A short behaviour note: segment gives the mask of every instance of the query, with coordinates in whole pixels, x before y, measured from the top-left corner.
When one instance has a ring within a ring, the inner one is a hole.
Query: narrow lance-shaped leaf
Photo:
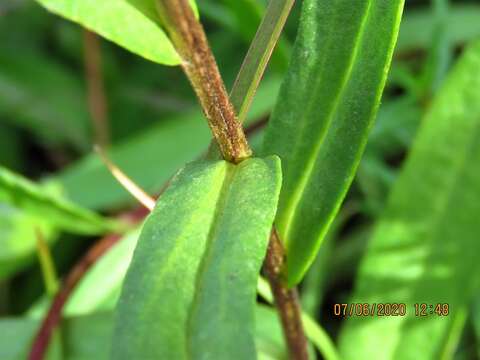
[[[281,181],[280,164],[276,156],[265,159],[248,159],[235,166],[224,161],[192,163],[177,175],[145,223],[126,278],[119,303],[112,358],[117,359],[181,359],[205,357],[217,359],[252,359],[256,357],[254,338],[254,311],[256,300],[256,283],[266,250],[276,208]]]
[[[284,83],[265,136],[264,154],[277,154],[282,160],[284,179],[276,222],[279,232],[287,247],[289,285],[299,282],[313,259],[350,185],[357,167],[379,104],[398,31],[404,0],[355,0],[327,1],[307,0],[303,3],[300,29],[295,44],[292,63]]]
[[[100,1],[94,0],[36,0],[50,11],[76,22],[125,48],[149,60],[166,65],[176,65],[180,64],[180,58],[165,33],[160,26],[160,22],[156,14],[153,0],[104,0]]]
[[[465,313],[480,289],[480,264],[478,260],[480,224],[478,217],[480,213],[480,86],[480,42],[476,42],[463,56],[434,100],[423,122],[406,163],[392,191],[385,213],[377,225],[360,268],[352,301],[364,303],[406,303],[406,316],[380,317],[348,319],[341,335],[340,344],[344,359],[418,359],[437,359],[452,358],[450,351],[454,349],[465,320]],[[415,316],[415,303],[426,304],[425,309],[419,308],[419,316]]]
[[[0,166],[0,204],[4,203],[16,208],[21,209],[27,213],[51,224],[60,229],[81,234],[100,234],[109,231],[122,230],[122,225],[116,222],[102,217],[90,211],[78,206],[62,197],[57,194],[53,194],[44,187],[38,185]]]

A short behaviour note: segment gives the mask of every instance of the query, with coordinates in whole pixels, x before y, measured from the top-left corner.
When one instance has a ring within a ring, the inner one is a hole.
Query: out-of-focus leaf
[[[275,310],[264,305],[258,304],[255,312],[256,322],[256,346],[258,353],[258,360],[288,360],[288,353],[285,344],[281,327],[278,316],[275,311]]]
[[[64,314],[68,316],[86,314],[94,312],[113,310],[120,296],[121,286],[131,260],[139,235],[139,230],[135,230],[122,238],[103,256],[93,266],[81,281],[76,288],[69,299],[64,310]]]
[[[280,163],[278,158],[249,159],[235,165],[222,161],[193,163],[180,172],[160,199],[144,226],[128,272],[117,309],[118,313],[114,339],[113,359],[162,358],[168,359],[207,357],[218,359],[228,358],[243,359],[255,359],[254,328],[254,313],[257,278],[264,258],[274,216],[281,183]]]
[[[102,217],[90,211],[76,205],[59,196],[19,175],[12,172],[5,168],[0,167],[0,202],[22,210],[26,213],[46,221],[51,224],[63,230],[80,234],[100,234],[109,231],[121,230],[120,224],[111,220]]]
[[[293,59],[265,135],[264,154],[278,154],[282,160],[284,179],[276,222],[279,232],[286,245],[288,266],[288,283],[293,285],[299,282],[315,257],[317,251],[351,183],[367,140],[369,130],[374,120],[385,82],[397,34],[403,6],[403,0],[349,1],[323,2],[307,0],[303,4],[301,22],[294,50]]]
[[[180,64],[180,58],[165,33],[160,26],[160,21],[156,13],[154,1],[142,0],[104,0],[100,2],[95,0],[36,0],[43,6],[52,12],[76,22],[127,49],[149,60],[166,65],[176,65]]]
[[[446,76],[453,58],[453,44],[450,38],[449,31],[450,27],[449,10],[449,4],[450,0],[436,0],[432,2],[432,16],[434,19],[430,45],[428,49],[428,54],[427,59],[424,64],[422,84],[424,89],[424,93],[430,95],[437,92],[438,89]]]
[[[480,356],[480,299],[477,293],[477,297],[474,301],[473,308],[473,325],[476,338],[476,342],[477,356]]]
[[[408,12],[402,22],[396,52],[400,53],[411,51],[417,49],[425,49],[429,48],[437,21],[429,8],[419,10],[413,10]],[[480,16],[480,6],[477,4],[451,4],[448,11],[448,36],[450,41],[456,44],[467,43],[472,40],[480,37],[480,23],[478,19]]]
[[[199,109],[170,120],[164,119],[156,125],[135,137],[112,147],[108,154],[116,164],[138,184],[152,194],[159,191],[164,183],[180,168],[186,163],[200,156],[207,148],[212,135],[202,119]],[[93,209],[104,209],[123,205],[133,201],[130,194],[117,183],[96,154],[92,154],[64,171],[56,178],[63,187],[67,196],[80,205]],[[275,78],[264,83],[259,89],[250,110],[247,126],[254,120],[267,114],[273,105],[279,86],[279,80]]]
[[[410,146],[420,123],[422,115],[422,111],[417,101],[409,96],[406,96],[383,103],[380,107],[375,125],[371,131],[365,153],[358,170],[356,178],[356,182],[365,196],[365,203],[362,210],[375,214],[380,213],[386,201],[388,194],[396,176],[396,171],[387,164],[385,159],[392,156],[397,156],[403,154]]]
[[[139,235],[140,229],[136,229],[124,235],[109,251],[96,261],[80,281],[73,291],[64,307],[63,316],[77,316],[97,312],[106,312],[113,311],[118,301],[120,294],[123,281],[132,257]],[[40,317],[44,316],[50,303],[49,299],[45,295],[29,309],[28,315],[34,317]]]
[[[384,103],[380,106],[375,124],[370,134],[365,152],[366,156],[370,154],[377,156],[388,156],[399,152],[409,147],[420,124],[420,120],[422,116],[422,110],[416,100],[408,96],[404,96]]]
[[[99,360],[108,359],[110,348],[110,342],[113,330],[113,313],[99,313],[86,316],[67,318],[62,321],[62,351],[65,359],[74,360],[79,360],[92,359]],[[40,324],[40,320],[28,318],[4,318],[0,320],[0,358],[3,360],[22,360],[27,358],[28,352],[32,341]],[[46,360],[52,359],[47,355]]]
[[[45,143],[54,145],[65,144],[73,146],[81,150],[87,149],[90,145],[89,134],[89,118],[84,91],[79,81],[72,76],[68,71],[52,61],[34,53],[4,51],[0,50],[0,114],[4,120],[27,129],[39,137]]]
[[[420,129],[404,168],[392,191],[386,210],[374,232],[361,265],[352,301],[362,303],[406,303],[408,316],[360,318],[349,318],[342,333],[340,344],[345,359],[416,359],[421,354],[422,359],[437,359],[450,354],[452,346],[451,337],[458,336],[458,324],[464,316],[464,311],[480,288],[480,269],[478,260],[480,224],[478,217],[480,210],[480,95],[480,42],[476,42],[461,58],[435,99]],[[414,303],[427,303],[426,316],[422,318],[415,317]],[[449,304],[449,316],[440,316],[435,313],[436,304]]]
[[[46,240],[50,240],[54,238],[55,232],[49,224],[47,220],[31,216],[20,210],[0,202],[0,279],[4,278],[22,267],[29,262],[32,258],[36,248],[36,241],[35,229],[37,228],[42,234]]]
[[[241,35],[244,40],[250,41],[254,36],[261,19],[264,8],[260,2],[253,0],[220,0],[229,11],[235,23],[235,28]]]

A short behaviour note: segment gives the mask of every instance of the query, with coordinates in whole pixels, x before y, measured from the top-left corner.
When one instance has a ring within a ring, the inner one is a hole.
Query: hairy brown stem
[[[100,39],[97,35],[85,29],[83,32],[84,40],[84,52],[85,74],[87,85],[88,105],[93,122],[95,143],[105,148],[109,143],[109,130],[108,117],[107,102],[105,94],[102,71]]]
[[[171,37],[173,44],[183,60],[182,67],[193,86],[208,120],[213,134],[225,159],[234,162],[238,162],[251,156],[252,152],[247,142],[245,134],[235,114],[234,108],[229,98],[210,49],[202,26],[197,20],[187,0],[157,0],[156,4],[161,18]],[[303,360],[308,359],[306,338],[304,334],[300,316],[300,307],[297,293],[295,288],[289,289],[283,280],[282,274],[285,264],[283,247],[274,229],[273,230],[264,264],[264,268],[271,285],[275,300],[281,319],[291,358],[297,360]]]
[[[296,288],[289,289],[286,285],[282,273],[285,268],[285,252],[282,244],[274,227],[272,230],[266,258],[263,265],[263,271],[270,284],[274,298],[275,304],[278,310],[282,324],[286,341],[291,359],[300,360],[308,360],[307,341],[303,330],[300,305]]]
[[[234,109],[230,101],[216,63],[207,41],[202,25],[195,17],[188,0],[156,0],[157,5],[161,19],[168,31],[177,51],[182,59],[182,67],[191,83],[198,97],[212,132],[220,148],[222,155],[226,160],[237,163],[251,155],[251,151],[240,123],[237,119]]]

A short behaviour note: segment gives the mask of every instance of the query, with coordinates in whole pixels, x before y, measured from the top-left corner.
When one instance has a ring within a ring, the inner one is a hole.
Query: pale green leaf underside
[[[480,264],[478,260],[480,224],[478,217],[480,213],[480,87],[480,42],[476,42],[461,58],[432,104],[423,122],[403,170],[393,190],[385,213],[376,228],[361,265],[352,301],[374,303],[405,303],[407,307],[407,316],[364,319],[349,319],[342,333],[340,344],[345,359],[418,359],[420,354],[425,359],[450,358],[446,346],[452,338],[458,337],[458,328],[464,320],[464,312],[478,292],[480,284]],[[414,316],[414,303],[449,303],[450,313],[447,317],[430,316],[420,319]]]
[[[88,29],[97,33],[109,40],[149,60],[166,65],[176,65],[180,64],[180,58],[167,36],[160,26],[160,22],[156,13],[153,0],[50,0],[36,0],[50,11],[82,25]]]
[[[60,229],[74,233],[85,234],[100,234],[108,231],[119,230],[119,224],[111,220],[102,217],[90,211],[76,205],[56,194],[52,194],[45,186],[40,186],[19,175],[12,172],[5,168],[0,167],[0,202],[22,210],[26,213],[42,220]]]
[[[379,104],[397,35],[404,0],[350,0],[328,1],[306,0],[303,4],[301,23],[294,49],[293,58],[265,136],[264,154],[277,154],[282,160],[284,179],[276,222],[279,232],[287,247],[288,258],[288,278],[291,285],[298,283],[313,260],[323,238],[342,201],[355,173]]]
[[[223,161],[193,163],[182,170],[174,179],[145,223],[128,272],[117,309],[118,313],[112,359],[152,358],[167,359],[214,358],[253,359],[256,355],[254,340],[254,312],[257,277],[264,258],[274,216],[281,182],[280,164],[277,157],[264,159],[249,159],[236,166]]]

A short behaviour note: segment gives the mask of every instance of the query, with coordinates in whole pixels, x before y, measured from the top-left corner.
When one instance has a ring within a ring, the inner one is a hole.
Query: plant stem
[[[307,313],[303,311],[302,314],[302,323],[303,323],[306,335],[316,347],[325,360],[339,360],[340,358],[333,341],[325,330]],[[258,293],[267,303],[273,304],[274,300],[269,283],[262,277],[260,277],[257,288]]]
[[[303,330],[300,305],[296,288],[289,289],[286,285],[282,272],[285,268],[285,252],[282,244],[275,229],[273,227],[268,248],[267,255],[264,262],[263,270],[270,284],[274,298],[275,304],[279,312],[283,328],[291,359],[300,360],[308,360],[307,341]]]
[[[235,115],[234,108],[227,94],[215,61],[208,44],[203,28],[196,18],[187,0],[157,0],[156,4],[161,18],[171,37],[172,41],[183,60],[182,66],[196,92],[224,158],[236,163],[252,155],[242,128]],[[282,274],[285,264],[285,253],[282,244],[273,228],[264,265],[264,269],[270,282],[282,323],[290,354],[292,359],[299,360],[308,360],[307,343],[303,330],[300,313],[300,307],[296,288],[289,289],[283,279]],[[264,52],[259,47],[255,52],[254,58],[258,57],[259,61],[247,71],[258,81],[250,88],[250,103],[276,40],[267,42],[270,49]],[[285,20],[291,7],[287,7],[282,13]],[[284,20],[280,20],[277,32],[283,27]],[[279,34],[270,36],[278,38]]]
[[[103,80],[101,60],[101,50],[99,37],[95,34],[86,29],[83,31],[84,41],[84,51],[85,73],[87,85],[88,105],[93,122],[95,143],[105,148],[109,145],[109,130],[107,104]]]
[[[242,128],[236,117],[233,106],[230,102],[213,55],[210,49],[202,26],[195,16],[187,0],[157,0],[156,2],[159,14],[176,48],[182,59],[182,67],[193,87],[199,99],[212,132],[219,146],[223,157],[228,161],[237,163],[250,156],[251,152]]]
[[[62,317],[62,311],[68,297],[86,272],[94,262],[93,260],[104,254],[120,237],[119,235],[110,235],[103,239],[92,247],[86,255],[73,269],[68,276],[60,292],[55,296],[47,314],[43,321],[39,331],[37,333],[32,346],[28,359],[31,360],[42,360],[48,348],[52,334]]]
[[[279,38],[295,0],[271,0],[266,10],[265,14],[247,53],[233,86],[230,97],[232,103],[237,112],[239,121],[241,124],[245,119],[272,53]]]
[[[33,341],[28,358],[30,360],[42,360],[47,352],[51,338],[62,317],[62,312],[65,304],[75,288],[83,277],[96,261],[102,256],[114,245],[121,239],[121,235],[115,234],[111,234],[106,236],[93,245],[79,262],[72,269],[65,280],[60,290],[55,296],[45,317]],[[121,216],[130,222],[136,223],[143,219],[147,214],[146,210],[142,208],[130,212]]]

